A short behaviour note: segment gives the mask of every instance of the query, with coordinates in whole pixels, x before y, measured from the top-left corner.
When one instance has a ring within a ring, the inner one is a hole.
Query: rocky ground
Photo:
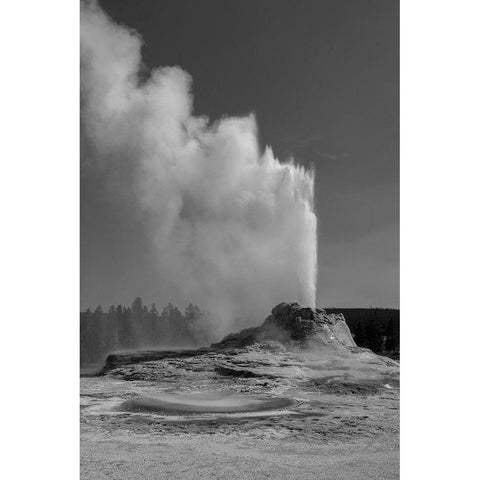
[[[342,316],[304,308],[296,304],[281,304],[275,308],[262,326],[228,336],[222,342],[200,350],[141,352],[109,356],[99,376],[81,378],[81,471],[83,479],[190,478],[258,478],[398,479],[399,461],[398,443],[399,417],[399,367],[396,362],[355,346]]]

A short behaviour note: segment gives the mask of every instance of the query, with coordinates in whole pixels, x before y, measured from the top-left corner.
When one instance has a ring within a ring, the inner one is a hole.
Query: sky
[[[147,0],[126,1],[104,0],[99,4],[116,21],[140,32],[144,43],[142,51],[145,72],[158,65],[179,65],[193,76],[194,113],[216,119],[226,115],[244,115],[254,111],[258,123],[261,146],[271,145],[276,156],[285,161],[293,156],[296,162],[315,170],[315,208],[318,219],[318,257],[317,306],[399,307],[399,47],[398,2],[391,0],[288,0],[223,1]],[[81,308],[130,302],[139,294],[147,303],[165,304],[155,276],[141,220],[118,209],[109,197],[106,178],[83,167],[89,151],[82,137],[81,166]]]

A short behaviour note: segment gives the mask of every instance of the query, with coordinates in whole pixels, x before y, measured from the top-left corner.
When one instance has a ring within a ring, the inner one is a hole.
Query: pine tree
[[[373,351],[377,353],[382,353],[383,337],[382,333],[378,319],[378,315],[376,309],[370,314],[366,323],[365,330],[366,340],[369,348]]]
[[[354,330],[354,339],[357,346],[362,347],[366,347],[367,345],[365,331],[365,329],[362,321],[359,321],[355,327]]]
[[[193,305],[189,303],[185,311],[184,317],[186,334],[185,336],[187,341],[190,343],[202,343],[205,339],[207,329],[205,323],[205,313],[201,311],[197,305]]]
[[[150,336],[152,345],[157,345],[160,343],[162,331],[161,330],[161,326],[160,317],[155,303],[152,304],[148,313]]]
[[[116,307],[112,304],[109,308],[107,315],[107,321],[108,343],[108,353],[109,353],[118,349],[118,327]]]
[[[178,308],[171,303],[168,303],[167,307],[163,310],[162,315],[162,319],[164,320],[167,330],[167,334],[169,341],[175,343],[173,344],[178,344],[182,336],[182,314]]]

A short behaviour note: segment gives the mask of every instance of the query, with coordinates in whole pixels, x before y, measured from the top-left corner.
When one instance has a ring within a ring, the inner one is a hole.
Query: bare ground
[[[254,437],[241,435],[201,434],[184,433],[177,435],[115,435],[108,438],[100,438],[96,435],[84,435],[82,442],[82,478],[89,479],[216,479],[337,479],[372,479],[385,480],[398,478],[398,446],[385,438],[365,439],[344,443],[290,438],[280,439],[259,435]]]
[[[81,378],[81,480],[124,479],[297,479],[377,479],[386,480],[399,478],[399,409],[398,364],[366,352],[359,352],[356,357],[298,355],[289,351],[251,347],[241,352],[203,355],[179,359],[171,356],[153,361],[136,361],[112,369],[106,376]],[[244,376],[237,374],[244,369],[254,374]]]

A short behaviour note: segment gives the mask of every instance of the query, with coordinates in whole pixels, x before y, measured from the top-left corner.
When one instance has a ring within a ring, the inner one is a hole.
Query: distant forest
[[[209,315],[197,306],[189,304],[183,312],[170,303],[160,313],[155,304],[148,306],[143,304],[142,298],[137,297],[129,307],[119,305],[110,307],[105,312],[100,305],[94,310],[88,309],[80,314],[80,360],[82,365],[102,362],[110,352],[143,348],[167,347],[191,347],[197,345],[208,345],[211,341],[210,334]],[[369,348],[376,352],[399,359],[399,310],[370,308],[366,309],[338,308],[327,308],[327,313],[343,313],[357,345]]]
[[[358,346],[368,348],[377,353],[391,357],[391,358],[400,359],[400,310],[396,309],[378,308],[326,308],[327,313],[342,313],[355,341]]]
[[[104,360],[106,355],[110,352],[143,348],[150,348],[170,346],[181,347],[188,347],[196,345],[207,345],[209,341],[209,332],[208,315],[197,306],[189,304],[183,313],[175,306],[170,303],[160,313],[154,303],[150,306],[144,305],[141,298],[137,297],[129,308],[121,305],[112,306],[106,311],[99,305],[93,312],[90,308],[80,314],[80,356],[81,364],[96,363]]]

